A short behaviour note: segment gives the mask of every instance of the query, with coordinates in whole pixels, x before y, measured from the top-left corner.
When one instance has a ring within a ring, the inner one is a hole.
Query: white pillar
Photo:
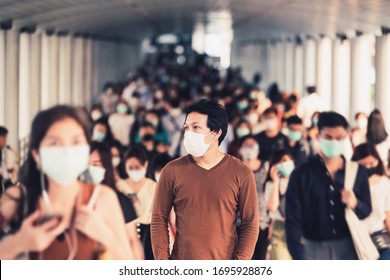
[[[296,44],[294,50],[294,89],[297,90],[299,95],[302,96],[304,93],[304,87],[303,85],[304,79],[303,75],[304,71],[304,61],[303,46],[300,44]]]
[[[269,76],[268,69],[268,62],[267,49],[267,45],[266,43],[262,43],[260,49],[260,54],[261,68],[260,68],[262,76],[262,80],[261,85],[263,89],[266,89],[268,85]]]
[[[59,89],[58,88],[58,36],[54,35],[53,35],[49,37],[50,45],[49,52],[50,50],[49,59],[50,59],[49,66],[49,80],[49,86],[50,94],[49,92],[50,101],[50,105],[53,106],[58,104]]]
[[[6,63],[4,63],[6,60],[6,42],[5,35],[6,37],[6,32],[2,30],[0,30],[0,125],[4,125],[5,123],[5,85],[6,75],[5,77],[6,69]]]
[[[317,77],[317,93],[321,96],[325,103],[326,108],[330,108],[331,103],[332,71],[332,40],[328,38],[322,38],[318,41],[317,48],[317,69],[316,73]]]
[[[306,89],[306,87],[316,85],[316,43],[313,39],[309,39],[305,41],[304,42],[304,47],[303,45],[304,51],[304,82],[305,92],[301,95],[303,96],[307,94]]]
[[[32,120],[35,116],[40,110],[41,106],[41,41],[42,43],[41,35],[37,33],[31,35],[31,42],[30,49],[31,47],[30,66],[30,91],[29,89],[30,95],[30,119]]]
[[[286,55],[285,46],[285,42],[278,42],[276,46],[277,50],[277,79],[279,90],[284,90],[285,88],[285,65]]]
[[[58,80],[59,87],[58,92],[59,90],[59,104],[71,104],[72,98],[72,36],[64,36],[59,38],[59,82]]]
[[[390,69],[390,35],[384,35],[376,38],[376,91],[375,100],[376,106],[381,112],[385,121],[387,131],[390,131],[390,112],[389,108],[390,104],[390,81],[389,77]]]
[[[19,56],[19,32],[12,30],[7,30],[6,33],[6,55],[5,62],[6,68],[5,91],[6,92],[5,99],[5,126],[9,129],[8,138],[8,142],[11,147],[15,148],[19,148],[18,135],[19,131],[18,126],[19,107],[18,94],[18,74],[19,62],[18,64]],[[8,161],[7,164],[13,164]]]
[[[268,55],[268,64],[267,62],[269,76],[268,85],[268,86],[272,84],[273,83],[278,82],[278,62],[277,49],[276,44],[272,43],[270,43],[267,45]]]
[[[351,105],[350,118],[352,119],[354,115],[358,112],[362,112],[369,113],[371,110],[371,100],[370,93],[371,95],[370,82],[370,73],[371,49],[372,37],[368,35],[363,35],[356,38],[352,39],[351,44],[351,99],[350,103]]]
[[[50,38],[47,34],[43,34],[41,37],[41,99],[40,97],[41,105],[41,110],[49,108],[52,104],[50,102]]]
[[[331,109],[341,114],[348,119],[350,118],[350,87],[351,55],[351,48],[350,41],[345,40],[341,42],[339,39],[333,41],[332,64],[332,102]]]
[[[294,86],[294,43],[290,42],[286,42],[286,46],[285,72],[285,86],[284,90],[289,93],[293,92]]]
[[[91,85],[92,81],[92,41],[91,39],[87,39],[85,43],[85,54],[84,67],[85,71],[84,76],[85,74],[84,84],[84,88],[83,92],[84,96],[84,105],[88,108],[90,108],[92,101]]]
[[[75,105],[79,105],[77,106],[83,105],[83,78],[84,80],[83,71],[83,46],[84,40],[81,38],[75,38],[74,40],[73,57],[73,64],[72,87],[72,104]]]
[[[31,50],[30,45],[30,34],[26,33],[22,33],[20,34],[19,71],[19,113],[18,117],[19,129],[19,140],[21,140],[28,136],[31,122],[30,117],[30,61]]]

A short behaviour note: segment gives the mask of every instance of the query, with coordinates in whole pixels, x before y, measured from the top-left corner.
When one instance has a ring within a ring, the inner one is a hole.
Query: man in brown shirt
[[[152,217],[151,230],[153,251],[156,259],[194,260],[215,259],[227,260],[232,259],[251,259],[258,236],[259,230],[259,224],[256,187],[253,172],[239,160],[233,157],[222,153],[218,147],[226,135],[228,122],[225,110],[218,104],[208,101],[201,101],[188,108],[185,127],[184,145],[189,154],[170,163],[163,169],[158,185]],[[176,236],[172,254],[169,254],[168,219],[172,206],[176,213]],[[237,237],[236,226],[237,212],[240,212],[241,220],[240,235]]]

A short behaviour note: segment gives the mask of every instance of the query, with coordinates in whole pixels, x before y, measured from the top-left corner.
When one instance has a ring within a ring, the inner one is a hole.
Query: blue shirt
[[[300,239],[303,237],[308,240],[317,241],[328,241],[351,236],[345,218],[345,205],[341,200],[341,191],[344,186],[345,168],[336,172],[333,180],[327,169],[324,162],[320,156],[316,156],[311,158],[305,163],[293,172],[290,178],[286,196],[286,239],[289,251],[294,259],[304,259],[304,249]],[[359,166],[353,190],[358,202],[354,210],[359,219],[364,219],[371,213],[371,200],[367,173],[364,167]]]

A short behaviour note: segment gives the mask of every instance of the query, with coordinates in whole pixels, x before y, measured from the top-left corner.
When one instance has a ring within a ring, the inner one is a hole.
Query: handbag
[[[353,210],[346,206],[345,213],[345,218],[347,222],[352,238],[353,242],[357,255],[360,260],[375,260],[379,258],[379,254],[377,249],[372,240],[367,229],[359,219]],[[358,165],[356,162],[346,161],[346,170],[344,186],[345,189],[353,190],[354,184],[356,179],[356,175],[358,170]]]

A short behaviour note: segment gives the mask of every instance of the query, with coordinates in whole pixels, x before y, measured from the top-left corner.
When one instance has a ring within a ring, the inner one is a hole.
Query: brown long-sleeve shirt
[[[259,218],[256,186],[253,172],[239,160],[227,154],[213,169],[207,170],[196,164],[191,155],[189,155],[171,162],[163,170],[157,188],[157,192],[152,216],[151,229],[153,251],[156,259],[197,260],[219,259],[223,260],[236,259],[251,259],[258,236],[259,230]],[[171,257],[169,253],[168,220],[172,205],[176,213],[176,237]],[[241,218],[240,237],[238,238],[236,231],[236,217],[239,210]]]

